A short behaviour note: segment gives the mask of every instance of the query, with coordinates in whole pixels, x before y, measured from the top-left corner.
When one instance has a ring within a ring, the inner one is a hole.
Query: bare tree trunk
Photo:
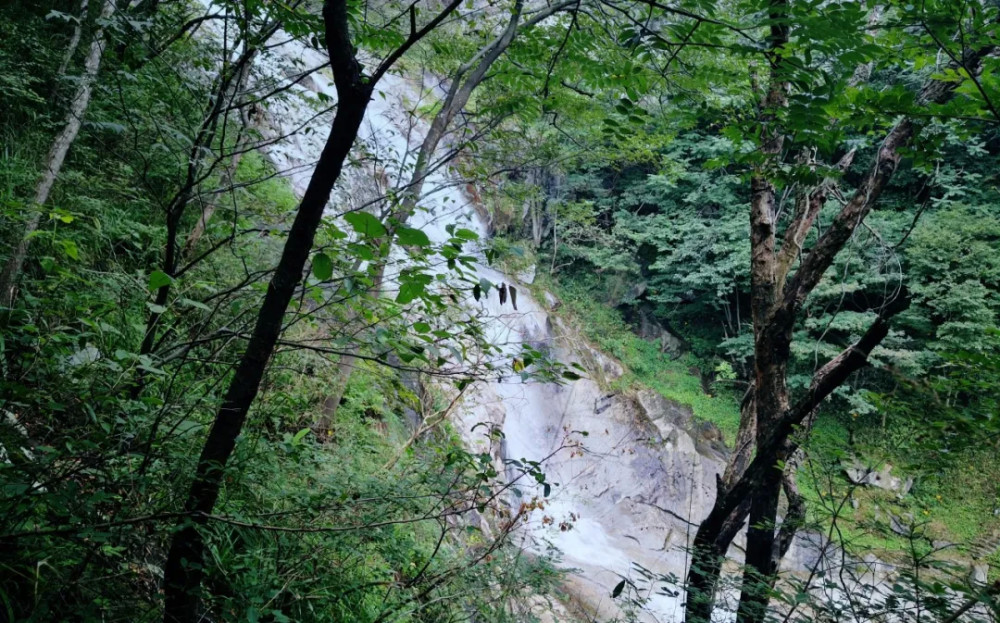
[[[250,338],[237,366],[203,447],[185,506],[188,517],[181,521],[172,539],[164,571],[165,623],[194,623],[199,620],[200,588],[204,573],[205,545],[201,531],[213,510],[219,495],[224,471],[241,433],[249,410],[257,395],[263,375],[281,332],[284,314],[300,281],[326,206],[359,130],[374,87],[389,68],[409,49],[457,8],[462,0],[452,0],[422,29],[413,28],[408,38],[369,76],[363,75],[350,38],[346,0],[327,0],[323,10],[327,47],[338,97],[338,104],[331,131],[291,227],[278,265],[271,279]]]
[[[107,42],[105,36],[105,23],[113,14],[115,4],[110,0],[104,0],[97,24],[84,65],[84,71],[66,116],[63,128],[50,147],[44,172],[37,186],[22,237],[15,247],[0,273],[0,307],[10,307],[14,300],[17,284],[30,244],[31,236],[38,228],[45,203],[60,172],[67,154],[78,134],[91,97],[93,84],[96,78]]]
[[[351,376],[358,362],[356,354],[361,350],[353,344],[347,351],[340,355],[333,381],[333,387],[324,402],[324,406],[320,419],[311,427],[318,435],[323,436],[331,427],[344,395]]]

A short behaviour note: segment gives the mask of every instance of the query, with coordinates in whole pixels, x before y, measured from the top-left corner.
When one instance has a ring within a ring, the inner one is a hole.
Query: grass
[[[1000,519],[995,512],[1000,505],[1000,459],[991,448],[971,449],[945,463],[935,462],[926,452],[868,444],[854,450],[862,459],[880,456],[896,467],[894,473],[915,477],[915,483],[907,495],[900,497],[897,493],[872,487],[852,487],[843,473],[838,458],[848,446],[848,431],[830,418],[818,423],[810,450],[813,462],[801,469],[798,481],[809,510],[808,520],[816,529],[826,533],[836,513],[839,535],[848,550],[858,555],[873,553],[886,561],[906,563],[913,550],[922,553],[941,548],[933,558],[967,563],[970,559],[983,558],[995,568],[1000,559],[996,544],[1000,539]],[[889,529],[890,517],[897,517],[906,527],[912,523],[917,537],[914,541]],[[840,504],[850,494],[854,499],[858,508],[849,503]]]
[[[726,440],[734,440],[739,424],[739,401],[730,389],[723,389],[711,394],[704,392],[700,376],[696,373],[698,361],[690,354],[674,359],[660,351],[659,345],[638,337],[617,311],[594,298],[592,291],[581,284],[568,280],[559,281],[541,272],[536,279],[536,286],[552,291],[563,303],[559,313],[571,319],[589,341],[604,352],[616,358],[625,367],[625,374],[612,383],[612,388],[622,390],[648,388],[671,400],[689,406],[698,420],[711,422],[719,428]]]

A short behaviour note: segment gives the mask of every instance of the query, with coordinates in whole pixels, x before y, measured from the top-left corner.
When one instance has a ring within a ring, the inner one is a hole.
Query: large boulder
[[[683,340],[665,327],[655,316],[647,306],[643,305],[635,309],[624,309],[626,317],[633,326],[635,333],[645,340],[658,344],[661,352],[675,358],[683,354],[685,347]]]

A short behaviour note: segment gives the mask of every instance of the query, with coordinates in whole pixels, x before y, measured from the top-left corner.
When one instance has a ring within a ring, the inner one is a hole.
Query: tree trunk
[[[748,389],[742,401],[740,410],[741,416],[740,424],[733,445],[733,452],[724,472],[721,483],[726,488],[731,488],[738,479],[742,476],[750,462],[755,445],[756,423],[756,409],[754,397],[755,388],[752,384]]]
[[[28,208],[29,215],[21,238],[8,258],[0,274],[0,307],[11,307],[15,296],[17,284],[29,248],[32,235],[38,228],[45,203],[60,172],[67,154],[78,134],[91,97],[93,84],[96,78],[107,42],[105,36],[105,23],[113,14],[115,4],[110,0],[105,0],[102,7],[84,66],[84,71],[66,116],[63,128],[50,147],[44,172],[36,188],[32,203]]]
[[[743,469],[748,455],[744,444],[738,447],[724,479],[720,480],[713,509],[696,534],[688,582],[687,621],[702,622],[710,619],[723,556],[743,521],[749,516],[746,566],[738,616],[739,623],[760,623],[764,617],[778,566],[804,513],[804,504],[794,484],[794,473],[782,473],[779,464],[793,471],[798,442],[792,438],[795,428],[809,419],[822,400],[845,381],[850,374],[866,364],[869,353],[888,334],[888,320],[906,304],[905,296],[890,302],[863,337],[817,371],[805,396],[791,406],[786,381],[792,331],[797,315],[805,301],[854,232],[874,206],[898,166],[900,150],[908,144],[915,130],[909,118],[899,122],[881,143],[873,166],[807,255],[801,256],[798,269],[789,278],[789,269],[800,254],[804,235],[822,207],[833,185],[825,182],[803,196],[785,232],[784,245],[775,249],[775,191],[767,165],[774,165],[780,153],[780,133],[771,126],[775,117],[768,112],[783,103],[785,84],[781,76],[781,50],[789,35],[785,21],[785,1],[772,0],[771,31],[772,76],[769,91],[759,115],[765,164],[752,174],[751,237],[751,299],[755,341],[754,354],[753,417],[745,406],[741,420],[740,440],[750,439],[749,426],[755,426],[756,457]],[[923,88],[919,98],[925,102],[945,103],[952,96],[958,83],[933,81]],[[779,535],[775,535],[778,501],[783,484],[791,507]],[[972,54],[968,66],[977,71],[988,48]],[[854,154],[849,152],[839,166],[846,168]]]
[[[773,578],[777,570],[777,563],[772,554],[775,544],[775,530],[774,519],[777,513],[782,477],[782,469],[774,468],[767,472],[765,476],[758,484],[758,492],[751,501],[747,534],[744,575],[736,621],[763,621],[770,599],[770,591],[774,584]]]
[[[164,582],[166,598],[165,619],[168,623],[189,623],[197,620],[198,590],[203,575],[204,543],[199,527],[205,523],[204,515],[211,512],[218,498],[223,469],[232,453],[250,407],[257,394],[264,371],[279,336],[285,311],[299,282],[324,210],[360,126],[372,88],[359,82],[340,95],[332,130],[293,223],[278,266],[271,280],[252,335],[230,384],[200,456],[185,510],[192,514],[192,519],[183,523],[173,539],[166,564]]]
[[[320,419],[315,422],[311,428],[323,439],[331,428],[344,395],[351,376],[358,361],[356,355],[360,349],[353,345],[347,351],[340,355],[338,362],[332,389],[325,400]]]
[[[165,623],[194,623],[199,620],[200,589],[204,573],[205,553],[204,537],[201,531],[214,508],[220,492],[224,470],[243,428],[247,414],[257,395],[264,372],[279,337],[285,312],[300,281],[327,203],[360,127],[374,86],[398,58],[457,8],[461,0],[453,0],[420,30],[413,29],[406,41],[369,76],[363,76],[350,39],[346,0],[328,0],[323,7],[327,47],[338,97],[337,109],[330,133],[290,230],[278,265],[271,279],[246,349],[237,366],[200,455],[185,507],[188,517],[180,522],[172,540],[164,570]]]
[[[726,552],[751,511],[751,506],[758,496],[768,495],[776,480],[780,488],[782,471],[775,468],[782,456],[791,456],[797,449],[797,444],[790,439],[797,427],[814,412],[817,406],[848,378],[850,374],[866,365],[871,350],[881,342],[888,333],[888,319],[903,309],[908,301],[904,299],[894,306],[888,307],[859,340],[847,348],[817,371],[806,394],[775,421],[772,431],[758,443],[757,453],[742,474],[731,487],[725,487],[719,478],[715,502],[709,516],[700,524],[693,543],[692,561],[687,580],[686,621],[690,623],[706,623],[711,620],[715,591]],[[756,518],[767,522],[766,510],[771,506],[766,501],[757,505]],[[770,562],[760,565],[766,571]],[[752,598],[757,592],[747,592]],[[773,534],[768,541],[774,543]],[[748,534],[748,551],[751,546]]]

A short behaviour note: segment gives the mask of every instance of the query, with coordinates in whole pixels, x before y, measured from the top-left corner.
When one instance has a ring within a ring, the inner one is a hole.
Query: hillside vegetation
[[[689,526],[683,577],[645,578],[682,602],[688,623],[706,623],[725,601],[738,621],[996,621],[1000,615],[1000,219],[1000,7],[989,1],[874,2],[783,0],[550,0],[444,1],[318,0],[11,0],[0,12],[0,621],[68,621],[453,623],[563,621],[584,610],[569,593],[558,550],[521,548],[524,526],[553,490],[543,457],[508,458],[503,427],[464,419],[464,398],[491,382],[573,384],[584,373],[547,346],[499,331],[496,316],[525,310],[531,296],[623,368],[602,390],[628,396],[649,388],[719,429],[730,451],[705,515]],[[872,591],[825,600],[822,577],[784,578],[778,571],[795,538],[818,533],[853,561],[872,559],[895,565]],[[607,597],[615,621],[647,621],[623,575]]]

